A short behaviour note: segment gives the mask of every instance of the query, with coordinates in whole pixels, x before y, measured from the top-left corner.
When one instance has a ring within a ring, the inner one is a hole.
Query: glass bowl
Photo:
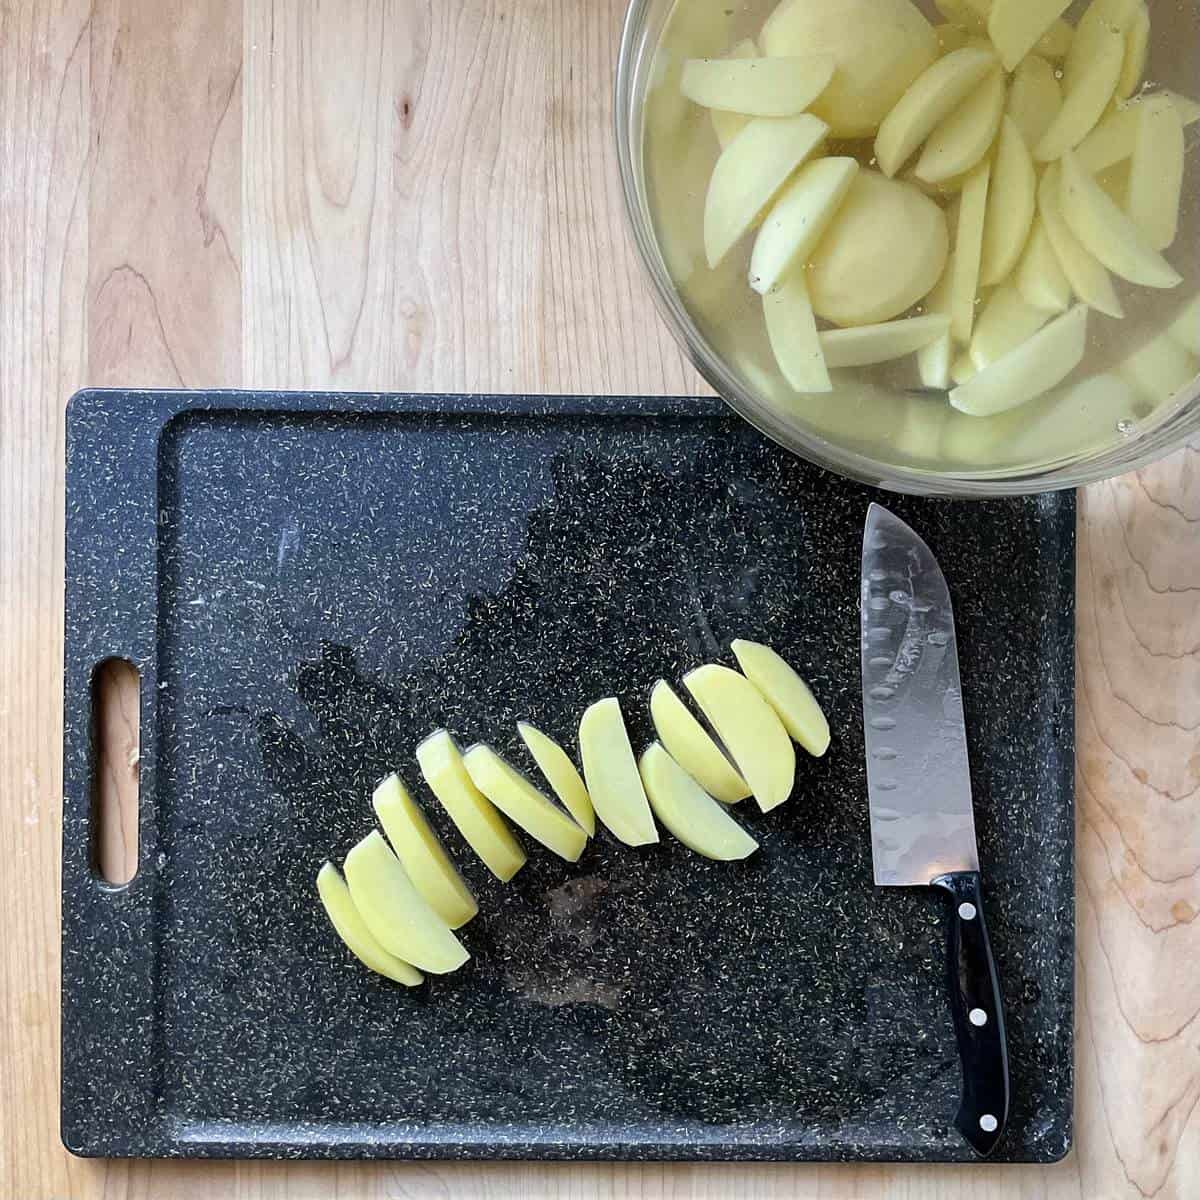
[[[793,393],[776,369],[761,319],[761,303],[744,278],[749,248],[743,246],[713,273],[703,258],[701,229],[705,186],[719,150],[709,114],[678,94],[679,69],[686,58],[719,56],[738,39],[755,34],[775,0],[632,0],[626,16],[616,76],[615,121],[618,155],[629,224],[661,312],[698,371],[740,416],[796,454],[846,476],[901,492],[969,496],[1028,493],[1073,487],[1130,471],[1178,447],[1200,431],[1200,359],[1168,332],[1169,326],[1200,324],[1200,121],[1186,129],[1186,170],[1179,233],[1167,256],[1185,280],[1176,290],[1154,291],[1115,281],[1128,316],[1121,322],[1091,312],[1086,360],[1058,390],[996,418],[972,418],[952,410],[943,395],[921,389],[911,362],[834,373],[834,392],[817,396]],[[1153,20],[1146,86],[1163,86],[1200,99],[1200,1],[1151,5]],[[1065,15],[1073,24],[1087,4],[1077,3]],[[943,20],[927,2],[919,3],[933,22]]]

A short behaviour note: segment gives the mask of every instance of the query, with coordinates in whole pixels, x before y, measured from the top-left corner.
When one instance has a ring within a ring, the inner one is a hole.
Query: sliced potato
[[[401,864],[378,831],[373,831],[352,848],[345,860],[345,879],[355,906],[371,934],[391,954],[426,972],[441,974],[453,972],[471,957],[453,932],[416,889]]]
[[[909,355],[933,343],[950,330],[949,316],[925,315],[879,324],[820,332],[819,339],[825,360],[830,368],[858,367],[889,361]]]
[[[536,765],[568,812],[590,838],[594,836],[596,827],[595,812],[585,784],[574,764],[563,748],[555,741],[527,722],[518,722],[518,730]]]
[[[942,58],[926,69],[911,85],[883,120],[875,141],[876,158],[883,173],[891,178],[896,173],[933,131],[984,78],[995,67],[996,57],[986,49],[966,47]]]
[[[724,149],[745,127],[753,118],[734,112],[729,112],[713,108],[711,112],[711,120],[720,148]],[[753,39],[747,38],[739,42],[729,50],[727,57],[731,59],[750,58],[758,58],[758,49]]]
[[[775,289],[763,298],[764,317],[769,340],[780,371],[791,388],[800,393],[821,393],[833,391],[807,288],[805,272],[795,268]]]
[[[990,180],[990,163],[985,160],[972,171],[963,190],[960,205],[954,256],[955,272],[951,286],[951,309],[952,331],[956,340],[963,344],[969,343],[974,323],[981,262],[984,229]]]
[[[950,373],[952,381],[956,386],[960,387],[971,379],[978,373],[978,369],[970,356],[969,351],[964,351],[953,360]]]
[[[1055,163],[1044,172],[1039,185],[1038,200],[1039,214],[1055,254],[1075,296],[1098,311],[1117,319],[1123,318],[1124,312],[1107,270],[1092,254],[1081,245],[1069,227],[1062,212],[1059,195],[1060,181],[1060,165]]]
[[[1152,248],[1161,251],[1173,244],[1177,233],[1185,165],[1185,145],[1182,121],[1170,97],[1160,95],[1146,98],[1137,106],[1138,118],[1126,203],[1129,216]]]
[[[785,188],[762,224],[752,252],[749,273],[750,285],[764,295],[777,285],[793,264],[803,265],[832,220],[858,172],[858,161],[849,157],[826,157],[804,165]]]
[[[650,712],[659,738],[669,753],[687,773],[694,777],[706,792],[726,804],[733,804],[751,795],[751,789],[723,752],[712,740],[696,718],[665,681],[659,680],[651,691]]]
[[[463,837],[487,868],[502,881],[510,880],[526,861],[526,854],[497,810],[472,782],[450,733],[442,729],[426,739],[417,747],[416,756],[424,779]]]
[[[1092,174],[1096,174],[1118,163],[1131,158],[1135,149],[1143,106],[1168,100],[1178,115],[1181,127],[1185,128],[1200,119],[1200,105],[1167,89],[1158,92],[1143,94],[1110,111],[1075,151],[1082,165]]]
[[[980,38],[987,36],[987,13],[981,10],[981,5],[971,3],[970,0],[934,0],[935,7],[946,19],[962,29],[971,37]]]
[[[1087,339],[1087,306],[1080,304],[1056,319],[1018,347],[950,392],[951,405],[968,416],[989,417],[1013,409],[1046,393],[1063,381],[1082,361]]]
[[[763,812],[769,811],[788,799],[794,783],[795,753],[785,728],[762,694],[743,675],[722,666],[710,664],[690,672],[683,681],[730,754]]]
[[[1184,306],[1168,328],[1168,336],[1193,355],[1200,356],[1200,295],[1197,295]]]
[[[1144,75],[1148,57],[1150,30],[1150,15],[1147,5],[1143,2],[1137,7],[1125,33],[1125,49],[1122,67],[1116,91],[1118,98],[1127,99],[1138,89]]]
[[[954,354],[954,346],[951,332],[948,327],[946,332],[917,352],[918,371],[922,384],[928,388],[947,390],[950,385],[950,372]],[[953,264],[954,258],[951,254],[947,267],[937,285],[925,300],[923,306],[927,314],[950,317],[951,313],[951,297],[954,271]],[[917,409],[914,417],[921,412]]]
[[[983,286],[993,286],[1006,279],[1018,263],[1029,236],[1036,210],[1037,178],[1031,155],[1015,122],[1010,117],[1004,116],[994,159],[987,200],[981,262],[980,280]]]
[[[1059,19],[1054,22],[1038,41],[1034,48],[1036,54],[1046,59],[1059,60],[1063,59],[1070,53],[1075,33],[1074,27],[1065,20]]]
[[[374,811],[392,847],[414,886],[450,928],[457,929],[477,915],[478,905],[421,809],[397,775],[391,774],[379,784],[373,794]]]
[[[1028,304],[1052,314],[1065,312],[1071,301],[1071,287],[1040,217],[1036,217],[1026,248],[1016,271],[1015,284],[1023,300]]]
[[[644,751],[639,764],[640,777],[655,816],[681,843],[702,856],[718,861],[733,861],[748,858],[758,847],[757,842],[729,816],[727,810],[717,803],[667,752],[660,743],[654,742]]]
[[[1099,48],[1113,33],[1122,39],[1122,66],[1124,58],[1124,34],[1133,18],[1136,7],[1141,0],[1094,0],[1079,19],[1070,51],[1064,64],[1064,88],[1071,91],[1096,57]]]
[[[956,24],[948,22],[933,26],[937,40],[939,57],[960,49],[967,45],[970,36],[965,28]]]
[[[970,347],[971,358],[978,369],[982,370],[1001,358],[1031,337],[1051,318],[1047,310],[1027,304],[1014,285],[1006,283],[996,288],[985,303],[976,323]]]
[[[686,97],[703,107],[733,112],[754,117],[784,117],[803,113],[830,82],[835,64],[831,56],[813,55],[805,58],[737,58],[691,59],[684,63],[680,87]]]
[[[814,757],[823,757],[830,743],[830,729],[825,715],[805,681],[777,652],[765,645],[737,638],[730,645],[742,672],[766,699],[779,717],[790,737]]]
[[[709,266],[714,269],[730,250],[760,219],[793,172],[815,151],[829,128],[810,113],[794,117],[753,120],[720,154],[709,182],[704,213],[704,241]]]
[[[1003,72],[997,67],[975,89],[954,112],[938,125],[926,143],[916,167],[916,175],[927,183],[935,183],[962,176],[979,162],[990,150],[999,128],[1005,105],[1006,87]]]
[[[1036,146],[1057,115],[1062,106],[1062,90],[1054,69],[1045,59],[1036,55],[1030,55],[1023,60],[1013,77],[1008,94],[1007,113],[1017,125],[1028,148]]]
[[[998,53],[1005,70],[1012,72],[1037,45],[1040,39],[1047,34],[1070,5],[1071,0],[995,0],[991,8],[987,26],[988,34]]]
[[[569,862],[577,862],[586,845],[587,836],[570,815],[551,800],[489,746],[477,743],[464,753],[463,762],[475,785],[501,812],[541,844]]]
[[[607,698],[594,703],[585,711],[579,727],[579,744],[586,783],[597,815],[614,836],[627,845],[634,846],[658,843],[659,837],[641,781],[619,704],[616,698]]]
[[[1127,381],[1153,410],[1168,401],[1180,390],[1194,381],[1200,368],[1200,359],[1169,333],[1156,334],[1118,366],[1118,374]]]
[[[1093,55],[1082,70],[1076,83],[1068,85],[1061,108],[1034,148],[1034,158],[1040,162],[1052,162],[1077,145],[1094,129],[1114,95],[1124,58],[1124,42],[1121,35],[1103,28]]]
[[[1094,257],[1112,272],[1134,283],[1156,288],[1172,288],[1182,283],[1182,277],[1150,243],[1130,218],[1111,199],[1082,167],[1072,152],[1064,154],[1061,166],[1060,203],[1067,225],[1078,240]]]
[[[344,944],[361,963],[373,971],[407,987],[415,987],[423,982],[424,976],[410,964],[390,953],[371,933],[358,910],[343,878],[332,863],[326,862],[317,875],[317,890],[324,909],[334,929]]]

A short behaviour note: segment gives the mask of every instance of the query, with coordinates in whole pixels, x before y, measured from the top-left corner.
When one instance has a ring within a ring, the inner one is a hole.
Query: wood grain
[[[1200,450],[1188,450],[1141,474],[1090,489],[1081,500],[1079,566],[1079,958],[1077,1151],[1060,1167],[958,1169],[83,1163],[66,1156],[57,1139],[58,866],[60,767],[63,410],[66,396],[83,384],[680,392],[702,387],[656,318],[624,235],[610,131],[609,89],[622,3],[373,0],[12,0],[0,10],[0,819],[3,1004],[0,1019],[0,1196],[17,1200],[167,1200],[219,1196],[236,1200],[645,1197],[649,1200],[918,1200],[1190,1200],[1200,1193]],[[117,780],[131,817],[133,773]]]

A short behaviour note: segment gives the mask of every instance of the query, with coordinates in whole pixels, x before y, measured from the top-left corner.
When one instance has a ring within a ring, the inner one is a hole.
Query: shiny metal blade
[[[947,583],[930,550],[917,534],[889,511],[873,503],[867,516],[862,556],[861,605],[863,706],[874,873],[877,886],[926,884],[945,872],[978,869],[966,736],[952,606]]]

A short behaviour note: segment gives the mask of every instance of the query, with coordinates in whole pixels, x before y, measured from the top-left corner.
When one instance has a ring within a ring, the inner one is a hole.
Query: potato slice
[[[709,266],[714,269],[738,241],[759,221],[789,177],[817,148],[827,132],[827,125],[810,114],[802,114],[795,117],[753,120],[720,154],[709,183],[704,211],[704,241]]]
[[[998,53],[1005,70],[1012,72],[1037,45],[1041,38],[1048,33],[1070,5],[1071,0],[994,0],[988,19],[988,34]]]
[[[1154,409],[1169,401],[1178,392],[1196,379],[1200,360],[1168,332],[1155,335],[1118,366],[1118,373]]]
[[[1026,303],[1014,285],[1005,283],[996,288],[989,297],[976,323],[970,347],[971,358],[978,370],[984,369],[1032,337],[1050,319],[1050,312]]]
[[[934,342],[950,330],[949,316],[925,315],[880,324],[828,331],[819,334],[820,345],[828,366],[833,369],[871,365],[907,356]]]
[[[1200,105],[1167,89],[1153,93],[1145,93],[1110,111],[1075,151],[1082,166],[1093,175],[1097,174],[1118,163],[1131,158],[1135,149],[1143,106],[1168,100],[1178,116],[1182,129],[1200,119]]]
[[[978,369],[971,358],[968,351],[964,351],[951,363],[951,379],[956,386],[960,387],[971,379],[978,373]]]
[[[775,287],[793,264],[803,265],[832,220],[846,195],[858,171],[858,161],[849,157],[826,157],[804,165],[785,188],[762,224],[753,249],[749,271],[750,285],[764,296]]]
[[[1095,58],[1101,44],[1114,34],[1121,38],[1122,66],[1124,59],[1124,34],[1134,17],[1136,7],[1142,0],[1093,0],[1079,20],[1069,53],[1064,64],[1064,86],[1066,91],[1072,91]]]
[[[680,87],[686,97],[703,107],[733,112],[754,117],[786,117],[804,112],[829,83],[834,71],[834,60],[828,55],[813,55],[808,57],[691,59],[684,63]]]
[[[967,0],[934,0],[935,7],[946,19],[965,31],[969,35],[976,38],[987,37],[987,13],[981,4],[974,4]]]
[[[319,897],[330,922],[343,943],[360,962],[373,971],[407,987],[416,987],[424,981],[424,976],[410,964],[388,952],[371,933],[354,903],[345,881],[332,863],[326,862],[317,875],[317,888]]]
[[[654,742],[644,751],[639,764],[640,777],[655,816],[682,844],[704,857],[718,861],[744,860],[757,850],[758,843],[730,817],[727,811],[705,792],[691,776],[683,770],[658,742]]]
[[[1200,295],[1197,295],[1184,306],[1168,328],[1168,335],[1178,344],[1196,356],[1200,356]]]
[[[764,697],[776,713],[790,737],[814,757],[823,757],[830,743],[830,729],[824,713],[805,681],[779,654],[766,645],[737,638],[730,645],[742,672]]]
[[[788,799],[794,783],[795,752],[783,724],[758,689],[740,674],[722,666],[710,664],[690,672],[683,681],[731,755],[739,771],[748,783],[761,811],[769,811]]]
[[[391,774],[379,784],[373,793],[373,808],[388,840],[414,886],[448,926],[455,930],[473,918],[478,912],[478,905],[420,808],[397,775]]]
[[[916,175],[927,183],[937,183],[963,175],[979,162],[989,151],[999,129],[1004,110],[1006,89],[1003,72],[998,68],[986,75],[984,80],[951,115],[938,125],[928,140],[916,166]]]
[[[1065,20],[1059,19],[1054,22],[1033,48],[1036,54],[1046,59],[1059,60],[1063,59],[1070,53],[1075,33],[1074,27]]]
[[[952,391],[949,396],[953,407],[969,416],[985,417],[1008,411],[1044,394],[1061,383],[1082,360],[1087,340],[1087,306],[1080,304],[1056,319],[1021,345]]]
[[[967,45],[970,37],[966,29],[956,24],[948,22],[933,26],[937,41],[939,58],[960,49]]]
[[[778,287],[763,298],[764,317],[769,340],[780,371],[791,388],[800,393],[824,393],[832,391],[832,385],[826,365],[803,270],[794,269]]]
[[[536,765],[568,812],[589,837],[595,836],[596,820],[591,799],[581,775],[563,748],[555,741],[527,722],[518,722],[518,730]]]
[[[883,173],[889,177],[895,174],[934,130],[985,77],[995,67],[995,55],[978,47],[965,47],[946,56],[927,68],[912,84],[883,120],[875,141],[876,158]]]
[[[579,744],[586,782],[597,816],[616,838],[630,846],[653,844],[660,840],[641,781],[618,700],[614,698],[605,698],[593,704],[585,711],[579,727]]]
[[[670,754],[688,774],[695,778],[706,792],[726,804],[733,804],[751,795],[750,787],[722,751],[712,740],[696,718],[665,681],[661,680],[654,685],[650,700],[650,713],[660,740]]]
[[[1022,299],[1028,304],[1052,314],[1065,312],[1071,301],[1071,288],[1040,217],[1036,217],[1025,251],[1016,271],[1015,282]]]
[[[1058,261],[1075,295],[1093,308],[1115,319],[1123,318],[1124,312],[1109,275],[1101,263],[1081,245],[1068,226],[1061,209],[1059,194],[1060,165],[1054,164],[1044,172],[1040,182],[1038,196],[1039,214]]]
[[[463,762],[474,784],[500,811],[537,841],[568,862],[578,861],[586,845],[587,837],[583,830],[566,812],[551,801],[520,772],[509,764],[489,746],[477,743],[464,753]]]
[[[487,868],[502,881],[509,881],[526,862],[526,854],[497,810],[473,783],[462,761],[462,757],[449,732],[441,730],[426,739],[417,747],[416,756],[424,779],[463,837]]]
[[[1061,167],[1060,203],[1067,225],[1085,249],[1112,272],[1134,283],[1156,288],[1172,288],[1182,283],[1182,277],[1149,242],[1130,218],[1112,200],[1082,167],[1073,153],[1069,152],[1063,156]]]
[[[981,261],[980,278],[983,286],[993,286],[1006,279],[1018,263],[1029,236],[1036,210],[1037,179],[1032,159],[1018,126],[1010,117],[1004,116],[994,159],[987,200]]]
[[[950,371],[954,355],[954,347],[951,333],[948,327],[945,333],[917,352],[918,371],[922,384],[928,388],[947,390],[950,385]],[[945,272],[934,289],[925,300],[923,306],[926,313],[930,315],[950,317],[951,313],[951,301],[954,272],[954,257],[951,253]]]
[[[354,904],[371,934],[391,954],[426,972],[440,974],[453,972],[471,957],[453,932],[416,889],[401,864],[378,831],[373,831],[352,848],[345,860],[345,877]]]
[[[748,125],[753,118],[734,112],[727,112],[720,109],[711,109],[711,120],[719,145],[722,150]],[[758,49],[753,39],[747,37],[731,48],[727,55],[729,59],[758,58]]]
[[[1057,115],[1062,106],[1062,90],[1054,69],[1045,59],[1036,55],[1030,55],[1023,60],[1013,77],[1010,85],[1007,104],[1007,113],[1017,125],[1028,149],[1036,146]]]
[[[899,316],[930,292],[944,269],[950,243],[945,216],[939,206],[911,184],[887,179],[874,170],[859,169],[835,217],[812,254],[806,283],[815,313],[841,327],[874,324]],[[904,237],[896,237],[896,230],[904,230]]]
[[[1061,108],[1034,148],[1034,158],[1040,162],[1052,162],[1077,145],[1094,129],[1114,95],[1124,58],[1124,41],[1120,34],[1103,28],[1094,53],[1074,85],[1068,84]]]
[[[985,160],[971,172],[961,197],[955,246],[955,272],[951,286],[951,316],[953,337],[962,344],[969,343],[974,322],[982,254],[983,237],[990,180],[990,163]]]
[[[1172,245],[1177,233],[1185,163],[1185,145],[1182,121],[1170,97],[1160,95],[1146,98],[1137,106],[1138,118],[1126,203],[1129,216],[1152,248],[1160,251]]]
[[[1148,57],[1150,30],[1150,15],[1147,5],[1143,2],[1137,8],[1125,32],[1125,49],[1122,67],[1116,91],[1118,98],[1127,99],[1138,89],[1144,75]]]

